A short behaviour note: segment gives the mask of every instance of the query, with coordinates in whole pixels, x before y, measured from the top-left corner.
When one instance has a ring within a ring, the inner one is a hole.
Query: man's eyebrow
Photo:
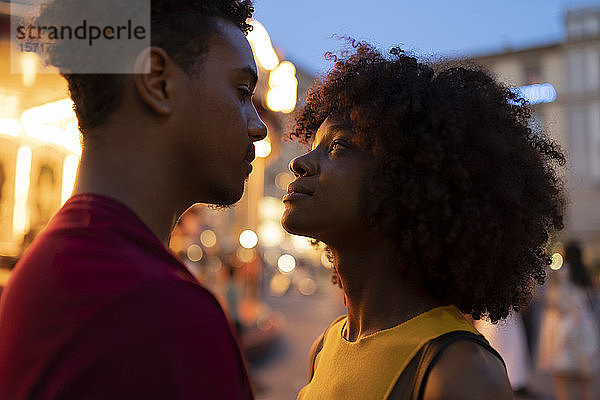
[[[250,66],[248,64],[248,66],[240,68],[236,68],[232,71],[236,72],[249,75],[251,79],[251,86],[255,86],[258,80],[257,72]]]

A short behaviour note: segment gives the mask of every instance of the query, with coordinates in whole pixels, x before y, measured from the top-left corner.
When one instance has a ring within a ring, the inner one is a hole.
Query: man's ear
[[[173,101],[171,92],[172,84],[170,80],[173,79],[174,67],[173,61],[162,48],[156,47],[150,47],[138,56],[135,63],[134,76],[136,88],[139,95],[143,102],[155,112],[161,115],[169,115],[172,111]]]

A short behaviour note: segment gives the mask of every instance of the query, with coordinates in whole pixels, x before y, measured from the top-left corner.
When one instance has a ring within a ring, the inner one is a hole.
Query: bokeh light
[[[553,270],[558,270],[562,267],[563,263],[563,258],[561,254],[559,253],[555,253],[551,255],[552,262],[550,268]]]
[[[299,251],[303,251],[312,249],[311,245],[308,238],[302,236],[292,235],[292,243],[295,249]]]
[[[0,135],[17,136],[18,136],[22,129],[21,124],[17,121],[9,119],[6,119],[0,118]]]
[[[267,70],[273,70],[279,63],[279,59],[272,46],[269,34],[262,24],[255,20],[248,21],[254,28],[247,34],[247,38],[251,45],[254,51],[253,52],[258,64]]]
[[[291,283],[290,279],[286,276],[279,274],[275,274],[272,278],[269,285],[270,294],[274,296],[281,296],[286,293],[289,288]]]
[[[208,229],[202,232],[200,236],[200,240],[203,246],[207,247],[208,248],[215,246],[217,242],[217,238],[215,233],[212,230]]]
[[[278,267],[281,272],[286,273],[292,272],[295,269],[296,265],[296,261],[294,257],[292,255],[288,254],[284,254],[278,258]]]
[[[263,256],[264,261],[273,266],[277,265],[277,262],[281,254],[280,250],[276,249],[268,249],[264,251]]]
[[[287,190],[288,185],[294,180],[294,175],[288,172],[280,172],[282,173],[277,174],[275,178],[275,182],[276,186],[282,190]]]
[[[66,156],[63,162],[63,176],[61,193],[61,204],[63,204],[70,198],[73,191],[77,173],[79,161],[79,156],[73,155],[72,154]]]
[[[271,196],[266,196],[260,199],[258,207],[259,217],[264,220],[270,220],[277,221],[278,225],[282,214],[283,214],[284,208],[283,204],[280,198],[276,198]]]
[[[16,173],[14,197],[13,224],[13,234],[15,237],[19,237],[29,230],[29,216],[28,199],[31,176],[31,169],[32,153],[30,148],[26,146],[22,146],[18,150],[17,154]]]
[[[283,61],[269,74],[269,90],[266,97],[267,105],[271,110],[286,113],[290,113],[296,107],[298,81],[295,75],[296,73],[296,68],[290,61]]]
[[[295,77],[296,71],[294,64],[288,61],[283,61],[270,73],[268,82],[270,87],[279,87],[283,86],[292,85],[293,81],[289,78]]]
[[[258,242],[258,237],[256,233],[254,231],[250,230],[245,230],[240,234],[239,238],[239,242],[241,246],[248,249],[252,248],[256,246]]]
[[[214,256],[207,256],[205,262],[206,260],[206,267],[213,272],[217,272],[222,269],[222,263],[221,259],[217,256],[212,255]]]
[[[37,73],[40,63],[40,59],[38,55],[34,52],[23,52],[20,56],[20,63],[22,75],[22,82],[24,86],[28,87],[32,86],[35,82]]]
[[[255,149],[255,153],[256,157],[265,158],[271,153],[271,146],[269,142],[267,140],[263,139],[254,143]]]
[[[279,223],[274,221],[265,221],[258,227],[258,231],[260,239],[261,245],[267,247],[274,247],[278,245],[283,239],[285,235]]]
[[[253,262],[256,256],[256,252],[254,249],[250,248],[251,249],[245,248],[238,248],[236,252],[236,255],[239,260],[244,263],[248,263]]]
[[[333,264],[329,259],[328,255],[326,251],[323,251],[320,257],[321,263],[325,268],[329,269],[333,268]]]
[[[302,295],[307,295],[305,296],[311,295],[316,292],[317,287],[316,283],[313,279],[309,278],[303,278],[298,284],[298,289]]]
[[[194,262],[196,262],[201,260],[203,256],[203,252],[202,247],[196,244],[192,244],[187,248],[187,252],[186,252],[188,259]]]

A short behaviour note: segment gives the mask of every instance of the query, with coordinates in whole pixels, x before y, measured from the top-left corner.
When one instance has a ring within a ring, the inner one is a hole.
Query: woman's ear
[[[171,89],[172,85],[170,80],[174,78],[174,65],[173,61],[162,48],[156,47],[150,47],[145,50],[137,57],[134,68],[134,75],[135,85],[138,93],[143,102],[155,112],[161,115],[169,115],[172,111],[172,96]]]

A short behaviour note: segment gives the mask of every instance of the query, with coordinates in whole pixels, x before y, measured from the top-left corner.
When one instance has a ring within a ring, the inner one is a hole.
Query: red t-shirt
[[[129,399],[253,399],[252,393],[241,353],[222,310],[215,299],[161,243],[158,239],[130,209],[115,200],[97,195],[76,195],[69,200],[32,244],[15,268],[0,301],[0,400],[38,399]]]

